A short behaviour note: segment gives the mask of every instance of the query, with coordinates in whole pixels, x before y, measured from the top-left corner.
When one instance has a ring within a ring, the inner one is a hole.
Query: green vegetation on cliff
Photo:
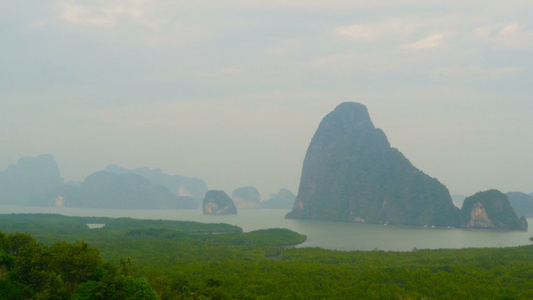
[[[527,230],[527,221],[523,218],[519,219],[511,206],[509,201],[506,195],[497,190],[488,190],[488,191],[476,193],[476,194],[465,199],[461,212],[461,222],[463,227],[498,229],[514,229]]]

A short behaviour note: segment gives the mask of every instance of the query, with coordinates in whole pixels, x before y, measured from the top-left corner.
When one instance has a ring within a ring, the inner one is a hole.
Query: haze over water
[[[366,1],[348,0],[326,1],[238,1],[98,0],[5,1],[0,1],[0,27],[2,67],[0,75],[0,171],[23,157],[49,153],[55,156],[65,180],[83,181],[87,176],[113,163],[129,169],[141,167],[160,168],[167,173],[203,179],[211,189],[230,191],[241,186],[255,186],[265,197],[283,187],[295,192],[298,187],[305,152],[321,119],[341,102],[352,101],[367,105],[376,126],[384,130],[392,146],[399,149],[416,167],[445,184],[452,194],[470,195],[485,190],[533,192],[531,173],[533,145],[532,132],[533,25],[532,0],[483,1],[418,0],[400,1]]]
[[[54,213],[72,216],[86,216],[129,217],[139,219],[154,219],[192,221],[207,223],[226,223],[238,226],[247,231],[270,228],[287,228],[307,236],[307,241],[297,247],[321,247],[321,248],[347,251],[354,250],[410,251],[414,249],[423,249],[489,247],[510,247],[530,244],[529,238],[533,235],[532,230],[524,231],[510,231],[450,228],[432,228],[401,226],[388,226],[371,224],[345,223],[321,221],[283,219],[289,210],[262,209],[254,210],[240,210],[238,215],[204,215],[201,210],[142,210],[69,208],[0,206],[0,213]],[[528,223],[533,225],[533,219],[529,218]]]

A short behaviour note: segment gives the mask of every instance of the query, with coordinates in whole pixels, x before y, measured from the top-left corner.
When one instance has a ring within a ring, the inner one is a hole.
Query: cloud
[[[413,32],[418,26],[417,24],[403,21],[393,20],[389,20],[389,21],[373,23],[360,24],[356,24],[345,26],[340,26],[335,28],[334,32],[339,35],[355,40],[362,41],[370,41],[378,39],[388,35],[397,34],[408,34]]]
[[[413,50],[430,49],[435,48],[440,46],[444,37],[444,34],[434,34],[426,37],[425,38],[415,42],[402,45],[401,48],[406,49],[415,49]]]
[[[97,14],[91,9],[87,7],[80,5],[68,3],[61,4],[62,13],[60,17],[65,21],[76,24],[81,25],[94,25],[99,26],[112,25],[116,22],[112,15],[104,14]]]
[[[507,48],[517,49],[520,48],[530,48],[533,43],[533,31],[529,31],[521,24],[514,22],[513,23],[482,26],[475,29],[473,33],[474,37],[486,42],[495,44]]]
[[[144,0],[130,1],[122,1],[117,0],[113,1],[97,1],[93,2],[92,6],[73,3],[71,2],[62,2],[57,5],[61,11],[60,18],[67,22],[79,25],[90,26],[112,26],[116,24],[120,16],[128,16],[137,19],[141,19],[144,14],[144,6],[148,4],[148,2]]]
[[[387,56],[377,52],[360,52],[353,54],[340,54],[321,57],[309,62],[307,66],[310,70],[317,69],[323,71],[339,72],[343,74],[349,73],[363,75],[363,77],[374,76],[378,74],[388,74],[386,75],[396,74],[400,71],[406,73],[409,65],[407,61],[398,59],[398,56],[393,55]]]
[[[471,66],[449,67],[444,67],[438,68],[434,70],[434,74],[442,76],[460,79],[480,79],[485,80],[498,79],[512,76],[517,74],[523,71],[519,68],[513,67],[496,68],[490,69],[480,65],[469,65]]]

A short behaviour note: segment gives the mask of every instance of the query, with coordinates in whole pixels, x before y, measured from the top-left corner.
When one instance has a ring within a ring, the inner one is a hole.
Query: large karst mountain
[[[364,105],[356,103],[342,103],[322,120],[310,144],[304,161],[300,185],[294,207],[286,218],[303,219],[316,219],[337,221],[416,225],[455,226],[459,224],[459,209],[454,206],[447,188],[436,179],[429,176],[416,168],[396,149],[391,147],[384,132],[374,126]]]

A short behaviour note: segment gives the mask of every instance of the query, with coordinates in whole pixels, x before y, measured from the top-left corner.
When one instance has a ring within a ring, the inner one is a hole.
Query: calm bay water
[[[86,216],[129,217],[139,219],[155,219],[193,221],[208,223],[227,223],[241,227],[245,231],[269,228],[287,228],[308,236],[307,241],[298,247],[318,247],[339,250],[372,250],[376,249],[388,251],[410,251],[414,248],[421,249],[485,247],[507,247],[531,244],[529,238],[533,236],[533,231],[508,231],[412,227],[402,226],[392,226],[301,220],[288,220],[283,218],[290,210],[275,210],[271,209],[251,210],[240,210],[238,215],[204,215],[201,210],[132,210],[76,208],[34,207],[0,206],[0,213],[53,213],[71,216]],[[528,219],[529,227],[533,227],[533,219]]]

